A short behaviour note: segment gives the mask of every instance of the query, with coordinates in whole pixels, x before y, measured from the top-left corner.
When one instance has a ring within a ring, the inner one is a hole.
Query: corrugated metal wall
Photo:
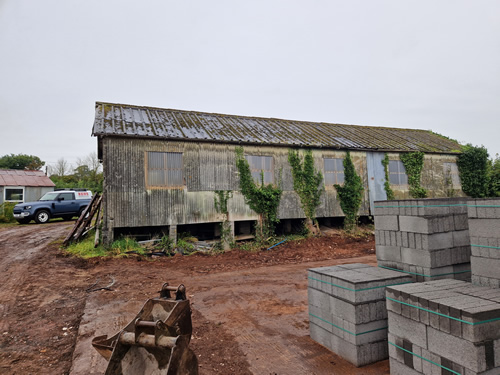
[[[200,223],[221,221],[221,217],[214,209],[214,190],[235,190],[233,198],[229,202],[230,220],[253,220],[257,218],[254,212],[248,208],[239,192],[239,180],[235,160],[235,145],[207,143],[182,142],[141,139],[111,138],[102,138],[103,153],[106,224],[108,230],[118,227],[134,227]],[[275,181],[279,181],[281,174],[282,186],[284,191],[279,208],[279,216],[283,219],[304,217],[299,198],[293,190],[293,181],[290,166],[288,162],[288,147],[249,146],[244,148],[245,154],[274,156]],[[148,151],[159,152],[182,152],[184,185],[181,189],[146,188],[146,157]],[[343,216],[333,186],[327,186],[318,209],[318,217]],[[316,167],[323,172],[323,158],[344,158],[345,152],[319,149],[312,150]],[[351,152],[357,170],[367,187],[366,156],[365,152]],[[368,189],[365,189],[365,196],[360,214],[369,215]]]

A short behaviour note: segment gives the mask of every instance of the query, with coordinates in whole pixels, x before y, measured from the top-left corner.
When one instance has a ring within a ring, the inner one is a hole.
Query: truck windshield
[[[50,201],[55,200],[59,193],[55,192],[50,192],[52,193],[47,193],[38,200],[40,201]]]

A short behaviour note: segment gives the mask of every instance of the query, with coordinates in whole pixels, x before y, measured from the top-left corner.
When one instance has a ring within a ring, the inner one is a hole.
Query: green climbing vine
[[[220,241],[217,246],[220,250],[224,249],[228,249],[232,247],[234,243],[234,239],[232,235],[231,225],[229,221],[228,200],[233,197],[233,193],[230,189],[229,191],[218,190],[214,192],[214,205],[217,212],[223,215],[223,220],[220,224]]]
[[[306,218],[304,226],[307,231],[314,234],[319,233],[319,229],[316,218],[316,210],[320,203],[320,198],[325,188],[321,186],[323,178],[322,173],[314,168],[314,161],[311,150],[306,150],[303,159],[296,150],[289,149],[288,160],[292,169],[293,184],[295,192],[299,195]]]
[[[344,171],[344,184],[343,186],[336,184],[334,186],[337,191],[337,196],[340,202],[340,205],[345,216],[344,223],[344,229],[348,232],[353,231],[357,226],[358,212],[362,202],[364,188],[361,177],[356,172],[349,151],[347,151],[346,156],[343,161]]]
[[[389,163],[389,158],[387,153],[386,152],[383,161],[382,159],[382,164],[384,167],[385,177],[384,188],[387,196],[387,200],[394,200],[395,198],[394,193],[390,186],[389,171],[389,167],[388,169]]]
[[[457,164],[463,192],[467,195],[474,198],[481,198],[489,196],[489,188],[490,180],[489,176],[488,153],[485,147],[475,147],[470,144],[463,147],[462,153],[458,157]]]
[[[278,186],[271,184],[264,184],[264,175],[261,171],[261,184],[256,184],[252,176],[249,164],[244,155],[243,147],[236,147],[236,163],[239,173],[240,181],[239,181],[241,192],[244,197],[246,204],[259,215],[259,221],[256,230],[256,238],[258,242],[265,242],[274,232],[274,225],[279,222],[278,215],[278,208],[282,194],[281,180]]]
[[[424,153],[419,151],[401,154],[400,155],[400,159],[405,167],[406,173],[408,177],[408,181],[410,189],[409,191],[410,195],[414,198],[426,198],[428,194],[427,190],[420,185],[421,177],[421,173],[423,168],[424,158]]]

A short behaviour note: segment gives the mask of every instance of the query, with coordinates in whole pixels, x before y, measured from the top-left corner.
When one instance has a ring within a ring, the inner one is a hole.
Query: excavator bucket
[[[171,287],[165,282],[158,298],[149,299],[136,317],[123,330],[111,337],[103,336],[96,336],[92,342],[93,347],[109,362],[105,375],[198,375],[198,369],[197,357],[188,346],[190,341],[192,332],[191,311],[189,302],[186,298],[185,286]],[[171,292],[176,293],[172,298]]]

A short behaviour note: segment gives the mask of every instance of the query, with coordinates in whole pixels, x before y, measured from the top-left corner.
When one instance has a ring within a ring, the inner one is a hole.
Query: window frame
[[[25,187],[23,186],[4,186],[4,202],[16,202],[21,203],[25,202]],[[16,189],[21,189],[22,191],[22,199],[20,200],[8,200],[7,197],[7,190],[13,190]]]
[[[261,184],[261,173],[264,172],[264,185],[275,184],[275,179],[274,172],[275,168],[274,157],[273,155],[265,155],[245,154],[245,158],[249,165],[250,170],[253,179],[256,184]],[[259,158],[260,162],[262,168],[256,168],[254,163],[252,166],[254,160],[248,158]],[[270,158],[270,170],[265,169],[265,162],[266,158]],[[266,173],[268,173],[270,177],[271,181],[266,181]]]
[[[343,186],[345,181],[345,169],[343,164],[345,157],[323,157],[323,178],[325,187],[332,187],[336,184]],[[326,160],[334,160],[335,168],[333,171],[327,171],[326,166]],[[334,181],[335,182],[331,183],[327,181],[327,176],[334,176]],[[342,167],[341,171],[337,169],[339,162]],[[342,176],[342,180],[343,181],[339,182],[339,178],[340,174]]]
[[[183,152],[171,151],[145,151],[144,166],[145,164],[145,184],[147,189],[164,189],[169,190],[182,189],[185,187],[184,164],[184,157]],[[150,168],[150,155],[151,153],[159,154],[163,154],[163,168]],[[175,168],[169,168],[168,161],[168,154],[173,154],[180,155],[180,167]],[[162,171],[164,175],[163,176],[163,184],[152,184],[151,175],[154,170]],[[169,184],[169,171],[176,171],[180,171],[180,176],[181,184]]]
[[[389,160],[388,168],[389,180],[389,184],[392,186],[397,186],[401,188],[408,188],[408,176],[406,172],[406,170],[402,161],[400,160]],[[398,169],[397,167],[397,172],[391,172],[391,163],[397,163]],[[399,183],[395,183],[391,181],[391,176],[397,176],[398,182]],[[404,176],[405,183],[401,183],[401,176]]]

